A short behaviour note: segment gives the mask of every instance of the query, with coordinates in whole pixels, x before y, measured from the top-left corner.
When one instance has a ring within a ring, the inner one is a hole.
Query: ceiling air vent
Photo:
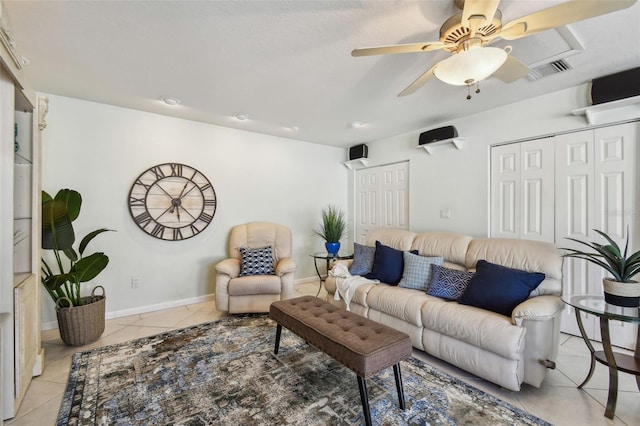
[[[528,74],[527,78],[532,81],[538,80],[549,76],[570,70],[572,67],[567,62],[562,59],[555,61],[532,68]]]

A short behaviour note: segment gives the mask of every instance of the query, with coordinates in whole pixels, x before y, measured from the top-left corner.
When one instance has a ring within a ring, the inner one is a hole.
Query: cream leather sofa
[[[381,230],[370,233],[365,245],[374,246],[376,241],[399,250],[418,250],[418,254],[424,256],[443,256],[445,267],[473,271],[477,261],[483,259],[489,262],[520,270],[545,273],[545,279],[530,295],[528,299],[516,307],[510,317],[486,310],[431,296],[422,291],[381,284],[364,284],[358,287],[350,304],[351,311],[410,334],[414,347],[505,388],[516,391],[520,389],[523,382],[538,387],[544,379],[549,366],[554,366],[558,350],[560,330],[560,315],[564,305],[561,300],[562,254],[553,244],[533,241],[512,239],[473,238],[465,235],[441,232],[415,233],[403,230]],[[336,288],[335,278],[330,277],[326,280],[327,300],[334,303],[345,304],[333,299]]]

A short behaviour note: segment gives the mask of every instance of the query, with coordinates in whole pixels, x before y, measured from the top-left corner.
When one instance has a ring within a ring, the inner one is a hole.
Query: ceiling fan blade
[[[519,79],[524,77],[528,74],[530,70],[528,66],[511,55],[508,55],[505,62],[498,70],[493,73],[493,76],[498,78],[506,83],[511,83]]]
[[[406,96],[412,94],[424,85],[428,81],[435,76],[433,72],[437,64],[431,68],[424,73],[400,93],[396,96],[401,97]]]
[[[514,20],[504,25],[502,30],[499,35],[502,39],[512,40],[540,32],[549,29],[554,28],[627,8],[633,5],[638,0],[606,0],[596,1],[572,0]]]
[[[465,0],[462,17],[462,24],[469,28],[473,27],[477,28],[482,27],[485,23],[489,23],[493,18],[500,2],[500,0]],[[475,24],[470,23],[469,20],[476,21]]]
[[[403,44],[387,46],[363,48],[354,49],[350,54],[355,57],[366,56],[390,54],[410,53],[430,51],[441,49],[446,45],[439,41],[435,42],[415,43],[407,44]]]

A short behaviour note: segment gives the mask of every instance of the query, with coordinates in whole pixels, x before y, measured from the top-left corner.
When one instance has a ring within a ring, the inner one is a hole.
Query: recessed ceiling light
[[[233,116],[238,120],[243,121],[244,121],[248,119],[249,117],[249,115],[245,113],[238,113]]]
[[[360,128],[364,126],[364,123],[360,121],[355,121],[350,124],[350,127],[356,129],[356,128]]]
[[[178,98],[169,96],[164,96],[166,97],[161,97],[161,100],[166,104],[172,106],[178,105],[182,102]]]
[[[291,126],[287,128],[289,130],[295,132],[297,132],[301,129],[297,126]]]

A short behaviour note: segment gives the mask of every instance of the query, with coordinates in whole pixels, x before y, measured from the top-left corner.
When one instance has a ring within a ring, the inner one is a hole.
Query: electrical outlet
[[[132,289],[136,289],[139,288],[139,277],[136,276],[132,276],[131,279],[130,284],[131,282],[131,287]]]
[[[450,219],[451,217],[451,209],[447,208],[448,209],[444,209],[440,210],[440,218],[443,219]]]

